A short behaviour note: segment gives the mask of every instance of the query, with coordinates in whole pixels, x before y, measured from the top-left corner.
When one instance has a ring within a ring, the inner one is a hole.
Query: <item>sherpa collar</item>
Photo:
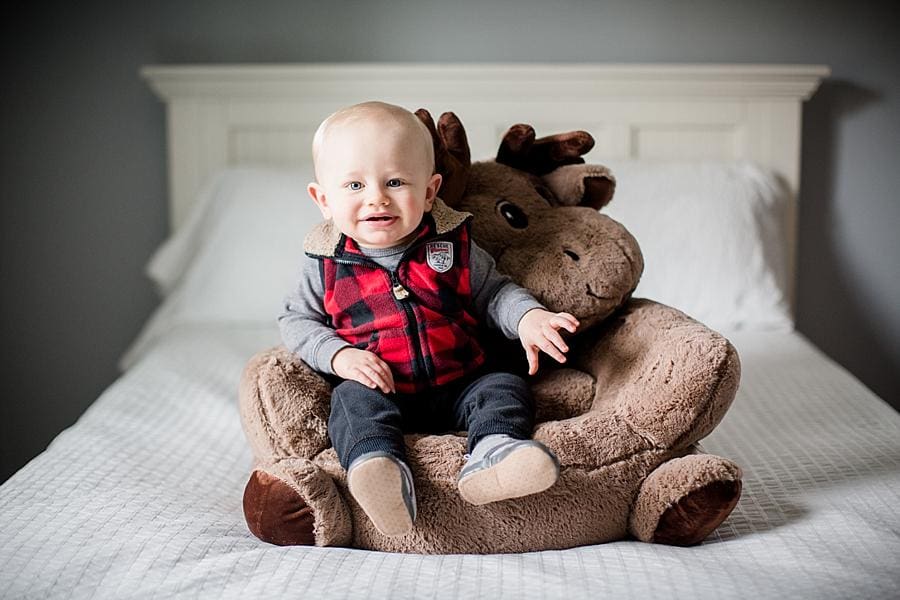
[[[338,228],[334,226],[334,222],[330,219],[320,223],[309,232],[304,241],[304,251],[308,254],[316,256],[333,257],[343,235]],[[470,213],[457,211],[449,207],[439,198],[435,198],[430,214],[434,221],[437,235],[444,234],[458,227],[468,218],[472,216]]]

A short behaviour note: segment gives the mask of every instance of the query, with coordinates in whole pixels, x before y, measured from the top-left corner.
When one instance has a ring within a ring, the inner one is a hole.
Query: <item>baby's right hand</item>
[[[345,347],[337,352],[332,359],[332,368],[336,375],[346,380],[353,380],[373,389],[377,387],[384,393],[391,393],[396,391],[390,367],[374,353],[352,347]]]

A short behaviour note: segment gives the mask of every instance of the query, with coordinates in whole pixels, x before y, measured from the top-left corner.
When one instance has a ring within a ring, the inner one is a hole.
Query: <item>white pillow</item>
[[[786,190],[771,175],[748,163],[690,163],[619,161],[608,163],[617,179],[616,197],[603,211],[624,224],[636,236],[645,258],[645,270],[636,294],[673,306],[717,329],[790,329],[792,325],[787,298]],[[274,324],[285,295],[293,286],[305,235],[322,217],[305,190],[314,175],[310,165],[292,171],[261,168],[234,168],[219,173],[203,188],[184,226],[161,246],[149,262],[147,272],[165,298],[120,363],[128,367],[162,333],[179,324]]]
[[[323,218],[306,191],[307,184],[314,179],[311,165],[293,171],[261,168],[236,168],[223,171],[212,177],[200,193],[184,225],[158,249],[148,264],[147,273],[164,299],[120,362],[125,369],[141,354],[155,338],[176,325],[188,323],[274,324],[285,296],[290,290],[296,277],[305,234]]]
[[[645,269],[635,295],[652,299],[677,308],[715,329],[728,331],[738,329],[792,330],[793,325],[789,303],[788,265],[789,245],[787,233],[790,192],[779,178],[749,162],[677,162],[611,161],[608,165],[616,177],[617,185],[613,200],[603,211],[624,225],[637,239],[645,259]]]

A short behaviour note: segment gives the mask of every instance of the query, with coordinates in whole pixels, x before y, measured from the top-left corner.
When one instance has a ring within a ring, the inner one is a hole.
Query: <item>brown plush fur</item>
[[[619,224],[596,211],[611,198],[615,180],[603,166],[578,164],[580,154],[591,148],[583,132],[537,139],[528,125],[513,128],[501,147],[502,161],[470,164],[464,130],[453,114],[444,115],[437,126],[420,112],[435,137],[436,162],[447,180],[445,200],[452,208],[474,214],[473,238],[496,258],[499,269],[528,288],[551,310],[572,312],[582,323],[579,334],[570,340],[569,362],[561,369],[544,362],[533,384],[539,423],[533,435],[556,453],[562,466],[558,483],[538,495],[472,507],[459,497],[455,480],[465,461],[465,432],[406,436],[410,467],[414,476],[419,510],[413,531],[397,538],[380,535],[347,491],[346,477],[327,438],[329,388],[323,379],[282,347],[255,356],[245,370],[240,394],[243,425],[258,463],[244,494],[244,511],[252,533],[275,544],[343,545],[388,551],[426,553],[489,553],[560,549],[635,536],[639,540],[684,545],[698,543],[727,517],[741,494],[740,468],[728,460],[699,452],[695,444],[717,425],[733,400],[741,374],[737,353],[726,339],[678,311],[648,300],[630,299],[644,266],[636,240]],[[504,212],[501,201],[517,205]],[[527,218],[507,219],[511,212]]]

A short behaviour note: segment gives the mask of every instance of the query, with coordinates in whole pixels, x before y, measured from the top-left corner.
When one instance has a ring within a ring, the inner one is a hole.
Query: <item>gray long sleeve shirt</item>
[[[319,260],[303,254],[297,286],[285,299],[284,310],[278,320],[284,345],[316,371],[333,374],[332,359],[336,353],[350,344],[327,325],[329,318],[323,305],[324,288],[319,269]],[[498,329],[508,338],[516,339],[519,320],[530,310],[543,307],[531,294],[497,271],[494,259],[472,241],[470,253],[470,277],[475,317]],[[360,248],[363,253],[377,263],[393,272],[407,246],[382,249]]]

